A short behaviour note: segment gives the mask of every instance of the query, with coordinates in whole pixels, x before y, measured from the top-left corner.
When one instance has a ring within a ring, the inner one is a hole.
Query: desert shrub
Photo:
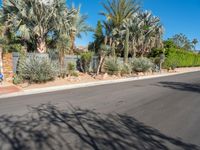
[[[76,64],[72,62],[69,62],[67,65],[67,69],[68,75],[72,76],[76,76],[77,78],[78,74],[76,71]]]
[[[168,49],[166,55],[166,59],[163,66],[165,67],[163,68],[169,69],[173,69],[177,67],[193,67],[200,66],[200,55],[193,52],[179,49],[171,48],[172,49]]]
[[[84,73],[89,72],[91,60],[92,60],[92,55],[94,55],[90,52],[83,52],[85,53],[81,53],[81,57],[80,62],[81,60],[81,66],[82,70]]]
[[[75,71],[71,73],[71,76],[78,77],[79,76],[78,72]]]
[[[15,74],[13,78],[13,84],[17,84],[16,85],[23,83],[23,79],[21,75],[19,75]]]
[[[117,75],[120,71],[120,66],[116,59],[112,58],[107,58],[105,61],[104,66],[105,72],[109,74],[110,75]]]
[[[122,76],[125,75],[131,74],[132,70],[131,65],[129,64],[122,64],[121,67],[121,74]]]
[[[32,83],[32,82],[37,83],[48,82],[46,81],[54,80],[56,76],[55,70],[53,65],[48,58],[41,58],[34,56],[29,57],[31,58],[26,58],[23,62],[22,60],[18,71],[21,76],[24,79],[22,80],[27,80]]]
[[[133,58],[132,62],[131,60],[132,71],[135,72],[146,72],[152,68],[153,66],[153,64],[151,60],[147,58],[143,57],[139,57],[141,58]]]

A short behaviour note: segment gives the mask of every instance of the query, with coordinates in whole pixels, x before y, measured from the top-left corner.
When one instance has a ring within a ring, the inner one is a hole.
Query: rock
[[[144,76],[144,74],[145,73],[141,72],[136,73],[139,75],[137,76]]]
[[[107,79],[108,78],[108,74],[106,73],[105,73],[102,78],[103,79]]]
[[[103,76],[102,75],[98,75],[94,77],[96,78],[95,79],[99,80],[103,80]]]

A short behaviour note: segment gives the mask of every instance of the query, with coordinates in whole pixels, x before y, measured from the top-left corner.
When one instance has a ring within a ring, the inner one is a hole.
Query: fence
[[[27,56],[28,58],[34,55],[35,56],[41,58],[41,59],[46,58],[50,59],[54,62],[55,62],[59,63],[58,59],[59,60],[58,56],[54,55],[45,54],[33,53],[28,53]],[[80,58],[80,56],[78,55],[66,55],[64,59],[66,65],[67,64],[70,62],[77,64],[77,62]],[[16,73],[17,69],[18,62],[19,60],[20,54],[16,52],[14,52],[12,53],[13,57],[13,72]],[[96,69],[98,65],[98,56],[93,56],[90,66],[91,69]]]
[[[41,58],[41,59],[46,58],[50,59],[55,62],[59,63],[59,61],[57,60],[59,60],[58,56],[53,54],[53,55],[46,54],[32,53],[27,53],[27,56],[28,58],[34,55],[35,56]],[[77,64],[77,63],[80,58],[80,56],[78,55],[66,55],[64,59],[66,65],[67,64],[70,62]],[[13,59],[13,72],[16,73],[17,69],[18,62],[19,60],[20,54],[16,52],[14,52],[12,53]],[[98,56],[93,56],[92,59],[90,66],[90,69],[96,70],[96,69],[98,65],[98,60],[99,62]],[[118,61],[120,64],[123,63],[123,58],[120,58],[119,56]]]

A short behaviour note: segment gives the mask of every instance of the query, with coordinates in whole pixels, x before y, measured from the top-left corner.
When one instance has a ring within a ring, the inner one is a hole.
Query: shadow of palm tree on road
[[[191,83],[175,82],[160,82],[156,85],[159,86],[160,86],[173,89],[183,91],[187,91],[191,92],[200,93],[200,84],[195,83],[191,84]]]
[[[67,149],[72,150],[117,150],[165,150],[171,149],[194,150],[200,150],[198,146],[186,143],[178,139],[172,138],[161,133],[157,130],[145,125],[134,118],[126,115],[113,115],[111,114],[103,115],[90,110],[84,110],[77,108],[70,107],[69,111],[62,110],[53,105],[49,104],[33,108],[30,109],[29,113],[24,116],[0,116],[0,149],[5,150],[28,150],[32,149],[37,150],[58,150],[62,149],[67,150]]]

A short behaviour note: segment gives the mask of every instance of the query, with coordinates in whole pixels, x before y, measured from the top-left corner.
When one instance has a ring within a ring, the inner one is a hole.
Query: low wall
[[[42,58],[46,57],[50,59],[55,62],[59,63],[59,58],[54,56],[53,57],[48,55],[49,54],[41,54],[33,53],[29,53],[28,52],[27,57],[31,57],[31,56],[35,55]],[[13,61],[12,65],[13,67],[13,72],[16,73],[17,69],[17,67],[20,55],[18,54],[20,53],[14,52],[12,53]],[[65,64],[69,64],[67,63],[72,62],[76,64],[78,59],[80,59],[80,56],[78,55],[66,55],[64,61],[65,59]],[[97,56],[93,56],[90,67],[92,68],[90,69],[94,69],[97,68],[98,64],[98,58]]]
[[[27,57],[31,57],[31,56],[35,55],[39,57],[41,57],[41,59],[45,57],[50,59],[54,62],[60,63],[59,62],[59,58],[55,55],[50,56],[47,54],[32,53],[28,53],[27,56]],[[80,56],[78,55],[66,55],[64,61],[65,59],[65,62],[66,66],[69,62],[73,62],[73,63],[77,64],[78,59],[80,59]],[[15,74],[17,70],[17,66],[19,58],[19,53],[15,52],[12,53],[13,61],[13,71]],[[98,66],[98,60],[99,62],[98,56],[93,56],[92,59],[90,66],[90,69],[96,70]],[[118,58],[118,61],[121,63],[123,63],[123,58]]]
[[[14,73],[13,72],[13,58],[12,53],[7,53],[3,54],[3,60],[2,58],[3,68],[4,80],[8,81],[12,81]]]

